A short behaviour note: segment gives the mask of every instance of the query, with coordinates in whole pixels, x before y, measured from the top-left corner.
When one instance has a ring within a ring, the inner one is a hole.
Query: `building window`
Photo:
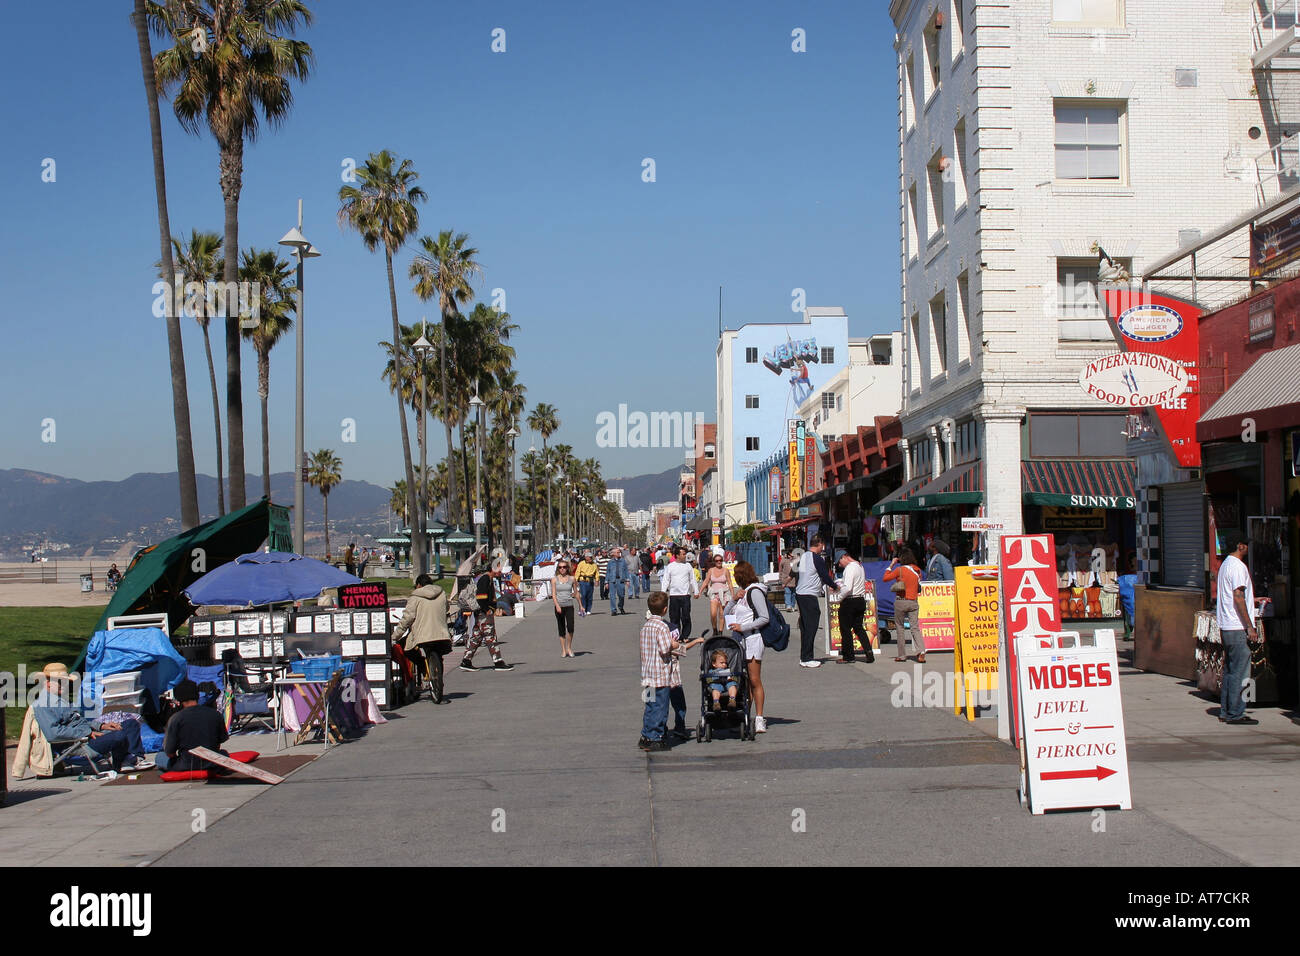
[[[836,396],[834,392],[823,392],[822,399],[821,408],[823,412],[831,412],[835,411],[836,403]]]
[[[909,386],[914,390],[919,389],[922,372],[922,364],[920,330],[920,316],[918,311],[912,315],[909,326],[909,361],[908,378]]]
[[[970,307],[969,273],[965,271],[958,276],[957,283],[958,296],[956,302],[958,314],[956,324],[958,351],[957,355],[958,363],[967,362],[971,359],[971,336]]]
[[[963,463],[979,459],[978,423],[973,419],[958,424],[956,430],[957,452],[957,462]]]
[[[945,176],[954,183],[954,209],[958,210],[967,204],[969,185],[967,155],[966,123],[964,119],[957,123],[954,132],[953,156],[947,159],[947,164],[944,170]]]
[[[964,51],[965,29],[964,25],[965,13],[964,8],[965,0],[950,0],[950,26],[951,58],[955,61]]]
[[[943,158],[941,151],[937,151],[932,157],[927,167],[927,175],[929,196],[927,234],[927,240],[932,241],[942,232],[944,224]]]
[[[755,347],[746,347],[745,360],[746,364],[756,364],[758,361],[758,349]]]
[[[1080,105],[1067,101],[1057,101],[1055,105],[1055,153],[1056,179],[1060,181],[1086,181],[1119,182],[1123,180],[1124,161],[1123,150],[1123,121],[1126,111],[1122,105]]]
[[[925,79],[926,83],[924,94],[927,103],[940,87],[941,78],[940,67],[940,50],[939,29],[933,18],[924,31],[924,41],[926,65]]]
[[[1113,336],[1096,292],[1100,266],[1096,259],[1057,259],[1058,313],[1058,337],[1061,342],[1112,342]],[[1115,260],[1127,270],[1131,269],[1131,258]]]
[[[920,235],[919,204],[917,186],[914,182],[909,188],[908,195],[909,226],[907,248],[909,260],[919,254],[919,239]]]
[[[842,411],[843,405],[843,393],[837,393],[835,397],[836,403],[836,411]]]
[[[755,436],[746,436],[746,451],[750,452],[759,451],[759,438]]]
[[[1082,457],[1101,458],[1125,456],[1127,439],[1125,435],[1127,416],[1122,414],[1107,414],[1039,413],[1035,412],[1028,415],[1029,439],[1029,458],[1065,458]]]
[[[932,357],[931,374],[936,375],[941,374],[946,371],[948,366],[946,307],[946,296],[943,292],[929,302],[931,340],[930,344]]]
[[[704,457],[707,459],[715,459],[715,446],[712,444],[706,444],[704,451]]]
[[[824,365],[834,365],[834,347],[822,347],[820,351],[820,363]]]
[[[909,54],[906,61],[904,79],[906,88],[905,95],[905,120],[906,128],[909,132],[915,126],[916,118],[920,111],[921,104],[919,90],[916,83],[915,62],[914,55]]]
[[[759,409],[759,397],[757,394],[745,395],[746,407],[748,409]]]
[[[1052,0],[1053,21],[1060,23],[1083,23],[1116,26],[1124,25],[1123,0]]]

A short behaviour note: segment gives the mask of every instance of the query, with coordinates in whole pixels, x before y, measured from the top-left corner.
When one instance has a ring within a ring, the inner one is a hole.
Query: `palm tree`
[[[296,310],[295,287],[289,283],[293,267],[274,250],[259,250],[251,248],[244,252],[239,275],[242,282],[256,283],[259,292],[258,317],[255,325],[242,328],[244,336],[252,341],[258,362],[258,394],[260,399],[262,456],[263,494],[267,499],[271,497],[268,408],[269,386],[269,352],[281,338],[292,329],[294,320],[290,317]]]
[[[171,36],[175,44],[156,55],[155,68],[164,91],[173,93],[173,110],[183,129],[198,135],[206,125],[219,147],[219,180],[225,208],[224,248],[231,253],[224,258],[224,289],[234,289],[238,279],[238,206],[242,183],[245,140],[252,143],[259,133],[260,117],[273,127],[285,120],[294,104],[290,80],[308,78],[314,58],[308,43],[290,37],[300,25],[309,26],[313,17],[303,0],[170,0],[162,3],[148,2],[149,20],[157,36]],[[228,437],[232,511],[244,507],[246,501],[243,431],[239,309],[230,307],[228,290],[225,311]]]
[[[168,295],[165,311],[173,405],[173,412],[182,528],[188,529],[198,525],[200,519],[180,318],[176,313],[174,292]],[[145,0],[134,0],[133,17],[149,114],[162,266],[167,290],[174,280],[174,267],[171,242],[156,74],[148,32],[148,19]]]
[[[456,339],[460,303],[468,302],[472,294],[471,280],[482,274],[482,266],[475,260],[479,250],[467,246],[469,239],[466,233],[455,234],[450,230],[442,230],[436,240],[426,235],[419,240],[420,249],[410,267],[409,277],[415,280],[414,292],[424,302],[437,296],[442,323],[439,331],[442,417],[444,422],[446,443],[449,453],[452,447],[453,413],[448,392],[446,348]],[[455,504],[457,496],[455,471],[451,470],[450,477],[449,501]],[[460,514],[448,515],[449,524],[459,526]],[[458,414],[454,420],[462,420]]]
[[[225,514],[222,436],[220,401],[210,343],[209,326],[211,318],[216,312],[216,295],[210,283],[219,280],[224,268],[221,252],[222,239],[217,233],[192,231],[188,242],[183,242],[179,237],[172,237],[171,242],[174,253],[174,266],[185,285],[198,282],[203,288],[204,294],[196,298],[186,294],[184,311],[189,313],[199,324],[203,334],[213,405],[216,445],[217,496],[217,516]],[[176,280],[176,274],[166,274],[164,263],[158,262],[161,277],[170,284]]]
[[[517,375],[513,367],[508,367],[496,376],[496,391],[487,403],[505,443],[505,459],[502,471],[492,473],[508,475],[508,479],[503,490],[505,497],[503,506],[505,518],[501,525],[507,531],[505,548],[514,551],[515,477],[510,450],[511,439],[505,433],[516,425],[526,406],[524,398],[526,387],[517,381]],[[489,501],[495,500],[495,496],[490,496]]]
[[[405,479],[400,479],[389,489],[391,494],[389,505],[390,511],[396,515],[402,524],[406,523],[408,514],[407,509],[407,485]]]
[[[549,542],[551,537],[550,500],[550,479],[548,470],[549,460],[547,445],[548,438],[557,431],[560,425],[556,408],[548,403],[539,403],[530,414],[527,421],[529,428],[541,433],[543,438],[543,451],[541,467],[541,473],[546,485],[547,496],[545,530],[545,541]]]
[[[328,497],[333,488],[341,482],[341,461],[332,450],[322,449],[312,453],[309,460],[308,483],[319,489],[323,497],[325,529],[325,545],[326,557],[330,555],[328,511]]]
[[[402,342],[392,264],[393,255],[418,228],[418,211],[415,204],[427,200],[425,191],[414,183],[418,176],[410,160],[400,160],[387,150],[371,154],[364,165],[356,170],[357,185],[345,184],[339,191],[340,207],[338,217],[340,224],[356,229],[368,251],[373,252],[383,246],[389,291],[393,343]],[[411,519],[413,553],[418,556],[412,569],[413,576],[422,573],[427,551],[416,508],[416,485],[410,445],[405,402],[399,389],[397,393],[403,458],[408,494],[408,513]],[[400,351],[393,355],[398,364],[396,378],[402,380]]]

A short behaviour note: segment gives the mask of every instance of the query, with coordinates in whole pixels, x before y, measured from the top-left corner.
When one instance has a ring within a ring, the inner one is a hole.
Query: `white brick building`
[[[897,31],[902,322],[905,355],[902,417],[909,478],[982,462],[985,512],[1022,531],[1022,459],[1122,458],[1122,416],[1090,416],[1108,408],[1087,398],[1077,384],[1080,368],[1100,353],[1118,350],[1090,292],[1098,274],[1098,247],[1136,276],[1149,261],[1257,203],[1252,156],[1277,140],[1253,88],[1250,0],[891,0],[889,11]]]
[[[849,364],[799,407],[797,417],[806,421],[825,444],[833,441],[861,425],[869,425],[875,416],[896,416],[899,412],[902,377],[902,333],[894,332],[858,339],[849,338]]]

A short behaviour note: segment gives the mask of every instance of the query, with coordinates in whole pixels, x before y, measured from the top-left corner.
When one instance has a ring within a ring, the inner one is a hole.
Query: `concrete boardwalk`
[[[162,865],[278,865],[288,851],[299,864],[585,864],[692,865],[730,860],[746,864],[1179,866],[1296,863],[1300,858],[1300,778],[1294,771],[1300,728],[1279,710],[1262,710],[1257,728],[1225,728],[1206,713],[1210,706],[1173,679],[1125,671],[1123,689],[1132,765],[1134,811],[1107,813],[1101,833],[1089,812],[1032,817],[1018,802],[1015,751],[990,736],[987,719],[970,725],[946,708],[894,707],[890,674],[915,667],[877,658],[877,663],[800,669],[794,647],[764,663],[769,732],[750,743],[731,737],[677,744],[669,753],[646,755],[635,747],[641,720],[637,639],[645,601],[632,600],[626,617],[609,618],[606,603],[577,623],[576,660],[561,659],[549,609],[502,629],[513,672],[447,672],[452,705],[437,707],[422,700],[364,738],[337,748],[275,788],[266,788],[160,859]],[[936,652],[924,669],[947,671],[951,657]],[[690,674],[686,686],[694,718],[699,687]],[[694,604],[696,631],[708,615],[705,601]]]

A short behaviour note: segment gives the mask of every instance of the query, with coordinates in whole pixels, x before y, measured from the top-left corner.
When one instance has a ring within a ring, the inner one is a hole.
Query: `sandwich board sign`
[[[1000,646],[999,715],[999,738],[1008,740],[1008,729],[1012,743],[1019,748],[1023,736],[1019,720],[1017,655],[1019,647],[1017,639],[1023,637],[1037,638],[1040,647],[1050,646],[1052,636],[1061,629],[1054,535],[1039,535],[1003,535],[1000,539],[1000,587],[1002,618]],[[1013,727],[1007,728],[1006,713],[1010,713]]]
[[[1045,640],[1036,635],[1018,638],[1017,654],[1024,768],[1021,797],[1035,815],[1051,810],[1106,808],[1132,809],[1125,735],[1114,630],[1098,630],[1095,634],[1082,636],[1077,632],[1057,632]]]

